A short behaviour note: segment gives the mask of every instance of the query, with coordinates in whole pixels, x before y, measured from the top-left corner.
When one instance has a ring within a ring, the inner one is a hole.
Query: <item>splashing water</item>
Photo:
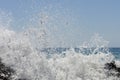
[[[104,41],[100,41],[101,38],[97,36],[95,39],[96,42],[93,44],[92,42],[91,45],[96,45],[93,51],[92,49],[89,55],[83,54],[85,53],[82,47],[79,53],[76,53],[71,47],[71,49],[64,52],[64,55],[60,54],[53,54],[51,58],[47,58],[45,53],[43,52],[37,51],[39,50],[34,48],[36,47],[32,45],[35,43],[31,42],[31,37],[25,34],[21,33],[17,33],[13,31],[6,29],[2,29],[1,27],[0,32],[0,56],[5,64],[8,65],[13,68],[16,72],[14,78],[26,78],[32,80],[105,80],[107,79],[112,80],[117,78],[115,77],[107,77],[105,73],[104,67],[104,63],[109,62],[115,58],[107,51],[105,51],[106,49],[104,51],[100,51],[100,48],[104,48],[104,44],[103,46],[102,43],[98,44],[94,44],[98,42],[106,42]],[[33,35],[32,35],[33,37],[35,36]],[[103,52],[108,52],[106,53]],[[92,41],[94,41],[93,39]],[[89,48],[90,50],[90,47]]]
[[[16,32],[13,30],[11,30],[3,27],[3,26],[1,27],[0,28],[0,57],[2,60],[2,62],[14,69],[16,73],[17,74],[13,75],[13,80],[15,80],[21,78],[25,78],[29,80],[120,80],[116,77],[112,76],[108,77],[106,74],[106,70],[104,68],[104,64],[113,60],[114,60],[114,56],[108,51],[107,46],[108,42],[106,41],[101,37],[98,36],[100,35],[95,35],[90,41],[90,42],[83,44],[79,49],[81,50],[78,52],[74,52],[76,51],[72,48],[68,49],[70,50],[65,51],[60,54],[51,54],[51,57],[49,58],[46,56],[49,55],[44,52],[40,50],[43,48],[47,48],[47,44],[49,44],[49,42],[47,40],[47,34],[46,29],[42,28],[30,28],[25,31],[21,32]],[[41,23],[42,23],[43,26],[43,20]]]

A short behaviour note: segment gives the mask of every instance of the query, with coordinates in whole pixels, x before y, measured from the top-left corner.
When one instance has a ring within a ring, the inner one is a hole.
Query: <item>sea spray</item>
[[[46,48],[48,48],[49,41],[50,39],[49,38],[54,35],[47,35],[50,34],[46,31],[51,27],[50,25],[57,27],[60,27],[63,22],[66,23],[62,17],[62,20],[60,16],[56,20],[56,17],[54,21],[52,17],[52,24],[50,23],[51,19],[49,19],[49,16],[45,14],[44,16],[42,13],[42,19],[41,17],[39,21],[39,16],[37,20],[38,20],[37,24],[33,22],[32,25],[28,25],[29,27],[22,31],[18,32],[7,27],[9,25],[10,27],[9,20],[7,23],[2,22],[3,19],[1,19],[0,28],[0,57],[5,65],[8,66],[15,71],[15,74],[13,74],[12,80],[22,79],[35,80],[119,80],[119,78],[115,76],[107,76],[107,71],[104,69],[105,63],[111,62],[114,58],[114,56],[108,51],[107,46],[108,42],[102,38],[98,35],[96,35],[89,41],[85,44],[78,48],[80,49],[77,53],[72,46],[71,48],[70,48],[65,51],[58,54],[58,52],[52,54],[53,52],[48,56],[48,54],[41,49]],[[52,41],[51,45],[57,42],[54,42],[55,41],[58,35],[54,34],[56,35],[53,39],[53,43]],[[60,20],[56,21],[59,23],[55,23],[53,22],[60,18],[61,20]],[[64,41],[65,36],[60,39]],[[118,64],[120,62],[115,60]],[[73,25],[68,24],[72,27]],[[55,47],[59,46],[60,45],[56,45]],[[61,23],[58,22],[62,21]],[[6,18],[5,21],[6,22]]]
[[[43,52],[41,52],[34,48],[33,43],[31,43],[29,36],[26,36],[26,34],[18,33],[15,32],[11,30],[1,28],[0,31],[1,31],[0,40],[0,56],[2,60],[2,62],[14,69],[16,73],[15,76],[16,76],[15,79],[21,78],[25,78],[31,80],[105,80],[107,79],[112,80],[117,78],[115,77],[107,77],[106,74],[104,67],[104,64],[114,59],[113,55],[107,51],[105,51],[106,49],[103,51],[99,51],[102,49],[100,49],[101,47],[95,47],[94,50],[91,50],[89,46],[89,48],[91,51],[92,52],[88,55],[84,53],[82,49],[81,50],[79,53],[76,53],[74,49],[72,48],[68,50],[63,52],[64,53],[63,56],[61,52],[61,54],[54,54],[49,58],[45,57],[48,55]],[[102,46],[101,44],[102,47],[103,49],[104,47]],[[97,44],[96,44],[96,45],[100,46]],[[97,53],[96,51],[97,48]],[[108,53],[103,53],[106,52]]]

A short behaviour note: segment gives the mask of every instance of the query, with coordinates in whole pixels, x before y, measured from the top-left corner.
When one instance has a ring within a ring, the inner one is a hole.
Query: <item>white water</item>
[[[60,54],[51,54],[50,58],[45,57],[48,55],[46,53],[42,52],[41,51],[42,48],[47,48],[49,43],[54,45],[54,43],[50,43],[50,39],[53,39],[53,42],[54,42],[56,37],[53,37],[48,32],[46,26],[50,29],[51,25],[56,27],[60,27],[62,25],[58,25],[64,23],[66,24],[65,20],[68,19],[67,17],[64,21],[61,17],[57,18],[56,20],[56,15],[54,16],[55,18],[53,18],[49,20],[49,16],[44,15],[39,19],[39,17],[37,16],[38,19],[35,19],[35,21],[38,20],[38,23],[39,27],[34,27],[34,22],[32,19],[33,24],[27,25],[29,26],[33,26],[33,27],[25,28],[27,29],[20,32],[17,32],[13,30],[9,29],[11,18],[10,18],[2,13],[2,16],[0,16],[0,58],[2,58],[2,62],[14,69],[16,73],[17,74],[13,75],[13,80],[20,78],[26,78],[29,80],[119,80],[118,78],[113,76],[109,77],[106,75],[106,71],[104,68],[104,64],[108,62],[111,62],[114,58],[114,56],[107,50],[107,46],[108,42],[101,37],[97,35],[94,36],[90,41],[86,42],[81,46],[80,44],[80,48],[82,50],[78,53],[75,52],[73,48],[64,52]],[[63,20],[60,24],[59,20],[58,20],[59,24],[57,23],[54,26],[54,20],[56,23],[58,18]],[[62,36],[61,40],[65,40],[63,38]],[[94,50],[91,48],[95,47],[95,49]],[[70,26],[74,26],[72,25],[67,25]],[[85,49],[83,48],[87,48],[87,50]],[[119,61],[117,61],[118,65]],[[103,48],[103,50],[100,49]],[[47,18],[47,23],[46,21]],[[48,38],[51,37],[52,37],[52,38]],[[90,55],[85,55],[88,54]]]
[[[5,28],[0,28],[0,57],[2,58],[2,62],[11,67],[16,71],[16,75],[13,76],[13,80],[16,78],[26,78],[32,80],[120,80],[115,77],[111,76],[112,77],[107,77],[106,74],[106,72],[104,68],[104,64],[113,60],[115,58],[106,50],[108,49],[104,49],[104,51],[102,51],[98,50],[102,47],[102,48],[106,48],[106,41],[100,41],[103,40],[101,37],[95,36],[95,39],[90,41],[90,43],[84,44],[84,48],[85,47],[89,48],[89,51],[91,50],[91,52],[89,55],[84,55],[85,51],[84,51],[83,47],[79,47],[81,48],[81,52],[80,53],[76,53],[72,48],[64,53],[66,54],[64,55],[60,54],[56,54],[52,55],[52,57],[48,59],[47,57],[46,59],[46,55],[44,52],[40,52],[40,50],[36,49],[35,43],[32,40],[30,34],[25,34],[28,32],[18,33],[17,33],[11,30],[9,30]],[[90,48],[90,47],[94,45],[96,45],[94,50],[92,50]],[[40,46],[44,44],[39,45]],[[32,36],[34,37],[33,34]],[[40,33],[39,35],[41,35]],[[107,53],[104,53],[105,52]],[[98,54],[95,54],[96,53]]]

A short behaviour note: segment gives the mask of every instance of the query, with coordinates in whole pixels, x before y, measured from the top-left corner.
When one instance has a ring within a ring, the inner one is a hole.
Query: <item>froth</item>
[[[73,48],[64,52],[60,54],[51,54],[51,57],[49,58],[45,57],[48,55],[35,48],[36,47],[32,45],[35,43],[31,42],[31,36],[27,36],[31,34],[26,35],[25,33],[17,33],[11,30],[1,28],[0,31],[1,31],[0,36],[0,56],[5,64],[13,68],[16,72],[14,79],[19,78],[24,78],[32,80],[103,80],[110,79],[108,80],[118,79],[115,77],[108,77],[106,76],[106,72],[104,69],[104,64],[107,62],[109,62],[114,59],[114,56],[107,51],[104,50],[100,51],[102,49],[99,49],[104,47],[100,44],[102,47],[97,47],[93,49],[91,49],[89,47],[88,51],[92,50],[90,54],[85,54],[85,53],[82,47],[81,49],[82,50],[78,53],[75,52]],[[39,46],[41,46],[40,44]],[[34,35],[33,36],[34,38]],[[105,53],[106,52],[108,53]]]

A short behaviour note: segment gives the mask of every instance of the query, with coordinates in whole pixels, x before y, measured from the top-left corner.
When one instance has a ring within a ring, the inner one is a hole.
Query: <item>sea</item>
[[[120,60],[120,48],[119,47],[115,48],[116,47],[112,48],[109,48],[109,51],[116,57],[114,58]]]
[[[48,54],[54,54],[55,53],[60,54],[68,50],[70,50],[70,48],[57,47],[55,48],[44,48],[40,51],[46,52]],[[120,48],[118,47],[109,47],[108,49],[110,53],[111,51],[112,56],[113,54],[116,60],[117,58],[119,61],[120,57]],[[81,51],[80,48],[73,48],[76,53],[79,53]],[[84,53],[87,54],[89,53]],[[87,51],[87,48],[86,49]]]
[[[109,47],[109,41],[105,40],[100,34],[96,34],[92,36],[90,36],[91,38],[84,42],[80,45],[74,46],[70,46],[70,47],[65,45],[69,39],[64,34],[68,30],[69,26],[74,26],[75,22],[76,21],[71,21],[74,23],[73,25],[67,20],[73,20],[74,17],[70,18],[72,15],[68,16],[66,12],[64,14],[60,14],[65,11],[60,11],[53,13],[48,14],[46,11],[50,11],[51,13],[51,8],[50,10],[46,10],[42,9],[43,10],[39,11],[43,13],[38,13],[33,15],[32,18],[30,16],[30,20],[26,21],[27,19],[18,20],[17,24],[14,21],[11,25],[11,18],[9,14],[4,12],[0,12],[0,59],[5,66],[14,70],[16,74],[9,75],[11,76],[11,80],[120,80],[120,77],[115,74],[120,74],[120,73],[106,69],[105,70],[105,65],[106,63],[110,63],[115,60],[115,65],[120,68],[120,48],[118,47]],[[59,30],[60,28],[62,32],[63,32],[63,38],[56,34],[62,34]],[[77,36],[72,33],[72,29],[70,29],[71,31],[70,35],[75,36]],[[5,75],[3,75],[0,71],[0,78]],[[65,27],[65,29],[64,30],[60,27]],[[60,42],[56,41],[56,40],[60,40]],[[54,32],[54,36],[53,38],[53,34]],[[73,37],[73,41],[74,41],[74,37]],[[63,40],[64,44],[62,42]],[[58,42],[58,44],[54,44],[57,43]]]
[[[0,57],[5,65],[10,67],[15,70],[15,74],[13,75],[12,76],[12,80],[16,80],[20,78],[20,79],[27,80],[120,80],[120,79],[118,76],[112,75],[107,75],[111,72],[110,71],[104,68],[106,63],[110,63],[111,61],[115,61],[115,63],[119,68],[120,64],[120,48],[109,48],[107,45],[108,42],[102,39],[99,35],[95,35],[88,43],[78,47],[48,47],[45,43],[46,40],[42,40],[45,39],[41,37],[41,34],[39,34],[40,36],[40,38],[39,39],[37,34],[38,32],[37,31],[35,35],[35,31],[39,30],[31,29],[27,31],[20,32],[16,32],[13,30],[1,27],[0,30]],[[38,43],[37,40],[37,38],[38,39]],[[33,34],[34,32],[34,36]]]

